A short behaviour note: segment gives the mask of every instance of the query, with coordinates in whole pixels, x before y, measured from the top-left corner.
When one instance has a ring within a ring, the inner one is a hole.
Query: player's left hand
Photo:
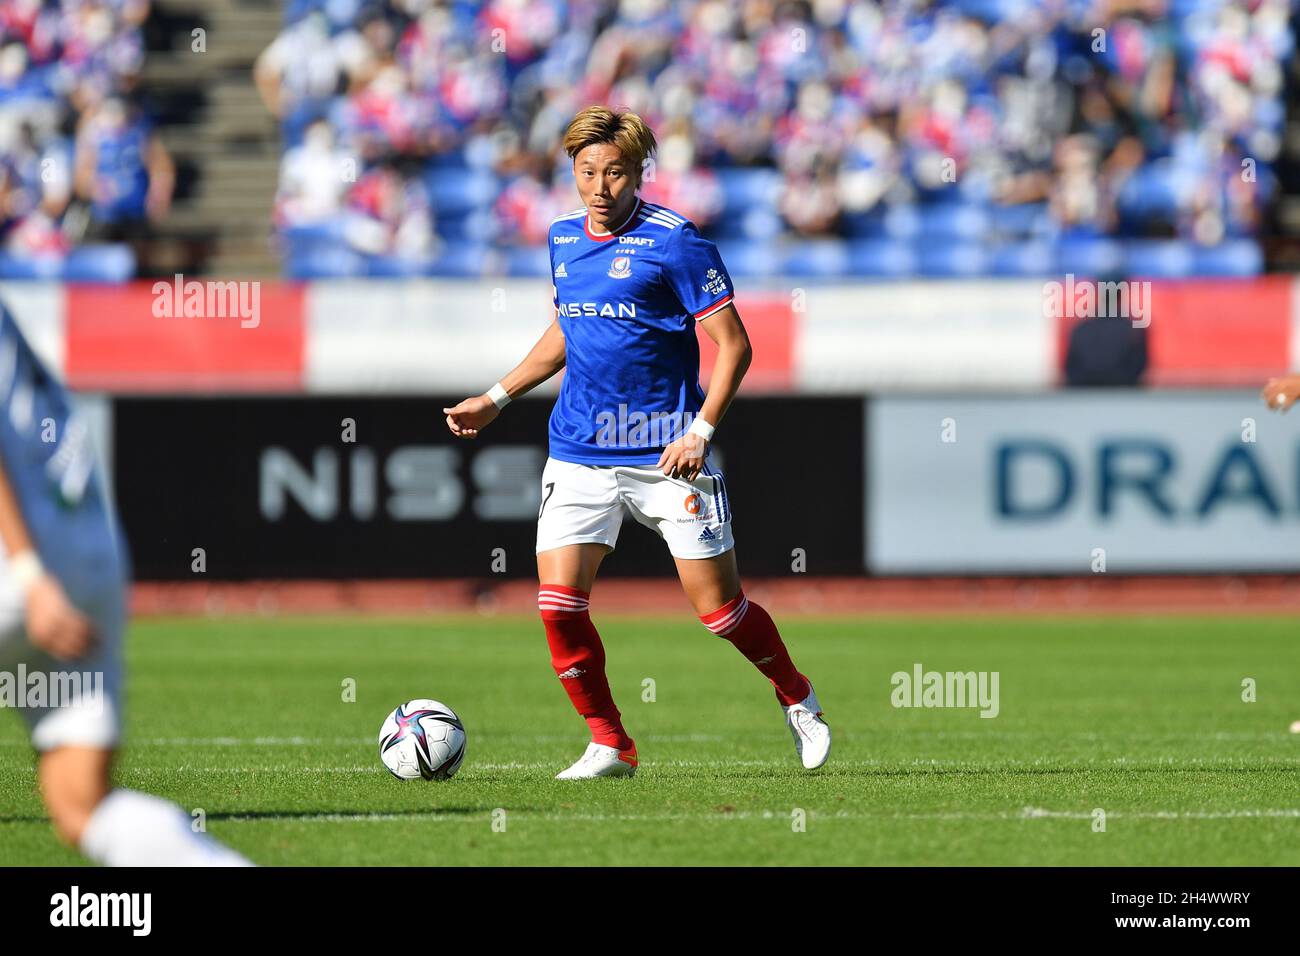
[[[1287,411],[1300,397],[1300,375],[1269,379],[1262,391],[1261,396],[1271,410]]]
[[[657,466],[665,476],[691,481],[701,473],[708,447],[708,441],[698,434],[689,432],[665,448]]]

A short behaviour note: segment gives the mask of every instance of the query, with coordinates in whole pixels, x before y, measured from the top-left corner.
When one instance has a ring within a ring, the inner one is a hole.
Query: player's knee
[[[41,792],[53,825],[60,839],[72,846],[77,846],[86,827],[96,808],[112,789],[109,777],[110,755],[106,752],[63,748],[42,755],[38,775]]]
[[[727,607],[734,607],[739,604],[742,594],[738,591],[727,594],[724,590],[718,589],[692,599],[692,603],[697,615],[702,621]]]

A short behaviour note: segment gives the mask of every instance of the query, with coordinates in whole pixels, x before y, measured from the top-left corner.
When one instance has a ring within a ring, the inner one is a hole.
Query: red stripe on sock
[[[716,632],[721,628],[734,625],[739,618],[732,619],[747,601],[742,590],[737,596],[716,610],[701,617],[701,621],[711,630]]]
[[[632,747],[633,743],[621,724],[621,716],[614,703],[605,672],[605,655],[602,642],[585,606],[578,608],[563,606],[563,599],[587,601],[588,592],[562,585],[541,584],[539,592],[540,614],[544,624],[554,670],[575,709],[587,721],[594,742],[624,750]],[[552,600],[552,607],[540,595],[547,591],[561,596]]]

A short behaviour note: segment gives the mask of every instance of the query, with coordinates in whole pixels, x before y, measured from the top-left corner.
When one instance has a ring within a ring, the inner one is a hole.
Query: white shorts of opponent
[[[28,725],[33,746],[42,752],[68,745],[110,750],[118,744],[122,670],[121,645],[126,616],[124,588],[118,578],[95,571],[84,580],[59,580],[70,601],[92,620],[97,641],[87,658],[62,662],[35,648],[28,640],[25,624],[25,604],[22,593],[8,570],[7,558],[0,547],[0,711],[16,709]]]
[[[576,543],[599,543],[615,548],[625,511],[660,535],[675,558],[698,559],[721,555],[733,547],[730,506],[723,474],[706,464],[704,471],[692,481],[667,477],[655,466],[596,466],[572,463],[548,458],[542,475],[542,500],[538,520],[537,553]]]

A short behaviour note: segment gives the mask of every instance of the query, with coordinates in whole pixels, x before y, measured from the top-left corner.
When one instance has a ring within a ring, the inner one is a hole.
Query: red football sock
[[[772,619],[763,607],[747,599],[743,592],[720,608],[701,617],[701,621],[715,634],[729,641],[771,681],[782,704],[787,706],[800,702],[809,695],[811,685],[795,667]]]
[[[632,747],[633,743],[621,724],[620,714],[613,701],[605,672],[605,656],[602,643],[588,613],[588,592],[562,585],[542,584],[538,596],[539,612],[544,623],[554,669],[577,711],[588,722],[594,742],[624,750]]]

